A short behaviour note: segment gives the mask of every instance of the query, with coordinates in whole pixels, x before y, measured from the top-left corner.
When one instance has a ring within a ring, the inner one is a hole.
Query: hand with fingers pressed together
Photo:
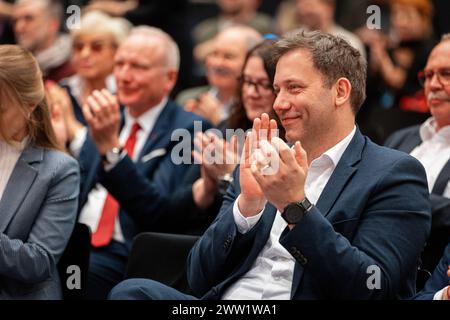
[[[251,216],[257,214],[264,208],[266,201],[270,201],[281,213],[288,204],[303,200],[305,196],[304,187],[308,167],[307,154],[301,146],[300,142],[296,142],[292,150],[284,141],[273,134],[277,128],[276,120],[270,120],[268,114],[264,114],[259,118],[255,119],[252,131],[248,136],[245,143],[240,175],[241,190],[241,194],[239,198],[239,208],[244,216]]]
[[[120,108],[117,98],[105,89],[98,91],[94,91],[92,95],[88,97],[87,101],[83,107],[83,114],[89,126],[91,136],[100,154],[105,155],[107,151],[120,146],[119,140],[120,118]]]

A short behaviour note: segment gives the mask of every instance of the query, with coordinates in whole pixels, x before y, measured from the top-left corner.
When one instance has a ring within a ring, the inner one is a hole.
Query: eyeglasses
[[[257,82],[253,81],[248,78],[244,77],[240,77],[240,79],[239,79],[241,83],[242,89],[248,89],[252,86],[253,86],[255,91],[258,95],[269,94],[273,94],[273,89],[272,85],[268,82]]]
[[[106,47],[110,46],[115,47],[112,43],[104,41],[99,41],[97,42],[74,42],[73,45],[73,50],[78,53],[82,51],[88,45],[92,53],[99,53],[103,51]]]
[[[418,76],[419,81],[422,86],[424,86],[427,81],[431,81],[435,74],[437,77],[438,82],[443,86],[447,86],[450,85],[450,68],[445,68],[443,69],[438,69],[437,71],[431,70],[425,70],[419,71]]]

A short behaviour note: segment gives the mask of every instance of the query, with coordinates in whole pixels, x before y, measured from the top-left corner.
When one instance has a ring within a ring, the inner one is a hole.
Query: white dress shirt
[[[17,143],[13,142],[9,144],[3,141],[0,141],[0,202],[2,198],[7,185],[13,171],[28,141],[27,137],[21,142]]]
[[[429,190],[431,194],[438,177],[443,168],[450,159],[450,126],[443,127],[437,132],[436,124],[433,118],[429,118],[420,128],[420,135],[423,142],[412,151],[410,154],[420,161],[426,170]],[[444,197],[450,198],[450,180],[443,194]]]
[[[119,138],[120,145],[124,145],[130,134],[133,123],[138,122],[141,128],[142,129],[138,131],[132,159],[136,163],[138,160],[141,152],[154,126],[156,121],[167,102],[168,98],[164,98],[161,103],[147,111],[138,118],[133,118],[129,113],[127,108],[125,111],[125,123],[122,129]],[[89,226],[93,233],[96,231],[100,220],[104,204],[108,192],[101,184],[97,183],[95,187],[89,192],[87,201],[82,210],[80,215],[79,222],[83,223]],[[113,235],[113,239],[119,242],[124,242],[124,239],[119,220],[118,215],[115,222],[115,227]]]
[[[281,213],[277,212],[270,234],[270,237],[249,271],[227,289],[222,297],[225,300],[287,300],[291,299],[292,284],[295,264],[295,258],[280,244],[279,239],[282,233],[287,226],[286,221],[281,217]],[[316,204],[321,194],[343,154],[350,143],[356,131],[356,126],[349,135],[337,144],[328,150],[319,157],[311,162],[307,175],[304,188],[306,196],[311,203]],[[244,234],[251,230],[257,223],[263,214],[264,209],[257,215],[246,219],[241,213],[238,206],[239,196],[233,207],[233,213],[236,224],[239,231]]]

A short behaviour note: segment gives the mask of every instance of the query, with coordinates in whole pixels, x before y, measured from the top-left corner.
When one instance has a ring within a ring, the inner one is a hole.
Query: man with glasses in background
[[[450,33],[443,36],[441,41],[431,52],[425,69],[419,73],[419,79],[425,90],[425,95],[432,117],[421,125],[403,129],[393,134],[386,142],[387,146],[409,153],[420,161],[426,170],[432,206],[433,220],[431,234],[426,247],[422,255],[423,268],[430,270],[434,269],[443,253],[444,249],[448,242],[448,236],[450,232]]]

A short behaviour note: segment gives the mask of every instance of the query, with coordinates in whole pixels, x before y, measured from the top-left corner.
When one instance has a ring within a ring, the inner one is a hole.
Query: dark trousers
[[[92,248],[91,250],[86,295],[88,300],[105,300],[113,287],[121,281],[123,280],[129,253],[125,244],[114,241],[112,241],[109,245],[101,248]]]
[[[170,287],[155,281],[146,279],[128,279],[115,286],[110,293],[108,299],[113,300],[199,300],[196,297],[182,293]]]

